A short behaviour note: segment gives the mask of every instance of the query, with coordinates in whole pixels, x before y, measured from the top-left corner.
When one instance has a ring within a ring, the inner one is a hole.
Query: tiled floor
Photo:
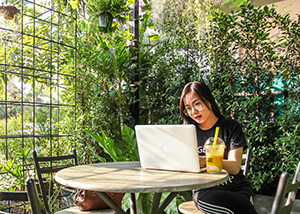
[[[254,205],[258,214],[267,214],[271,212],[272,205],[273,203],[274,197],[261,195],[256,195],[254,198]],[[298,199],[297,199],[294,204],[293,206],[292,213],[290,214],[300,214],[300,200]]]

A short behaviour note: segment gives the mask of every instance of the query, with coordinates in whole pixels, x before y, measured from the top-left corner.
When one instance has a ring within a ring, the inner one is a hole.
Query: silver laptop
[[[199,160],[198,159],[197,144],[196,129],[194,125],[136,125],[135,127],[141,167],[151,169],[157,169],[178,171],[195,172],[200,172]]]

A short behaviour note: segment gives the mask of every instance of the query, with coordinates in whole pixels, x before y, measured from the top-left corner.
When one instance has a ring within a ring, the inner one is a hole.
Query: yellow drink
[[[217,173],[222,171],[223,161],[223,154],[221,154],[221,155],[217,153],[218,154],[211,153],[206,155],[206,160],[207,172],[212,173]]]
[[[222,171],[223,165],[223,156],[225,148],[225,144],[221,138],[217,138],[216,141],[216,143],[214,143],[214,138],[210,137],[212,138],[207,139],[204,146],[205,150],[206,158],[206,162],[207,172],[212,173],[219,173]]]

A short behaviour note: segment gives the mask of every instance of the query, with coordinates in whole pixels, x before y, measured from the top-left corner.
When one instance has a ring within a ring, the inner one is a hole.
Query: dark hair
[[[183,120],[184,124],[196,124],[196,122],[191,118],[185,115],[183,112],[185,108],[184,102],[183,100],[186,95],[191,92],[196,92],[202,101],[206,106],[208,109],[212,110],[216,117],[221,118],[225,117],[221,114],[221,113],[217,104],[214,97],[213,96],[207,85],[203,82],[198,81],[194,81],[186,84],[182,92],[180,100],[180,114]],[[210,108],[208,104],[209,102],[211,105],[211,109]]]

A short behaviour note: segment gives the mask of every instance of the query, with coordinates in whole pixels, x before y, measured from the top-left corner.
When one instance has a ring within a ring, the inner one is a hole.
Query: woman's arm
[[[241,148],[234,149],[229,151],[228,155],[228,159],[227,160],[223,160],[223,169],[224,169],[230,174],[236,175],[240,170],[241,169],[242,157],[243,151],[243,147],[239,147]]]

